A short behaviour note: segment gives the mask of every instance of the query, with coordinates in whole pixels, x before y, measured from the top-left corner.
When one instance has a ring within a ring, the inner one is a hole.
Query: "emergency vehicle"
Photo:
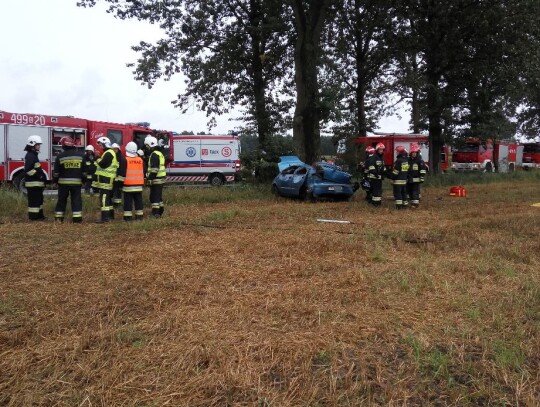
[[[508,172],[512,172],[523,163],[523,146],[516,143],[504,141],[496,141],[495,143],[490,139],[485,141],[475,138],[471,138],[466,140],[452,151],[452,170],[457,171]]]
[[[240,140],[236,134],[220,135],[181,135],[173,132],[168,140],[164,140],[163,135],[157,137],[167,153],[165,157],[170,157],[170,161],[167,166],[167,180],[171,182],[207,182],[214,186],[218,186],[224,183],[237,180],[240,169]]]
[[[420,148],[420,153],[427,166],[429,166],[429,149],[428,136],[424,134],[390,133],[384,133],[378,132],[366,136],[358,137],[355,142],[362,145],[375,147],[380,141],[385,145],[384,158],[385,167],[392,168],[397,156],[396,147],[401,145],[409,152],[412,144],[417,144]],[[449,167],[449,159],[451,151],[450,146],[445,145],[441,148],[440,167],[442,171],[447,171]]]
[[[25,146],[29,135],[39,135],[43,141],[39,157],[48,180],[52,179],[53,166],[57,155],[62,151],[60,140],[65,136],[71,136],[82,150],[87,145],[93,145],[99,155],[102,151],[96,140],[101,136],[105,136],[122,147],[123,151],[128,142],[134,141],[140,149],[144,149],[144,140],[149,134],[157,137],[166,159],[167,181],[175,182],[198,181],[206,181],[216,185],[235,179],[236,172],[240,170],[239,155],[239,140],[237,136],[181,136],[169,131],[157,131],[149,128],[149,123],[131,123],[123,124],[88,120],[66,116],[53,116],[0,111],[0,182],[11,182],[21,189],[24,175]]]
[[[525,169],[540,169],[540,143],[524,143],[523,146],[523,160],[522,167]]]

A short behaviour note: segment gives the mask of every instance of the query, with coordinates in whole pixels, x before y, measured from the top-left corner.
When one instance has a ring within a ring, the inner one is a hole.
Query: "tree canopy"
[[[186,87],[173,102],[182,111],[194,105],[208,114],[210,128],[216,116],[239,108],[244,124],[244,133],[257,136],[259,149],[263,151],[275,136],[292,131],[295,151],[307,162],[319,159],[321,152],[321,128],[333,133],[335,139],[351,139],[377,127],[379,120],[399,101],[407,103],[410,109],[411,131],[428,131],[431,145],[430,164],[437,173],[439,166],[439,147],[456,137],[508,138],[518,134],[533,138],[540,133],[539,19],[540,2],[533,0],[341,0],[157,0],[120,2],[116,0],[101,0],[109,5],[108,11],[120,19],[133,18],[160,25],[164,37],[153,44],[142,42],[133,47],[139,54],[139,59],[131,64],[136,79],[151,87],[157,80],[166,80],[179,73],[184,74]],[[78,6],[94,6],[98,0],[78,0]]]

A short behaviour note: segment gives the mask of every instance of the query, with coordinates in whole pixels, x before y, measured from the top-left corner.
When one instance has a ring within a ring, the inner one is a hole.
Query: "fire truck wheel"
[[[489,172],[489,173],[493,172],[493,164],[491,162],[487,162],[485,168],[485,172]]]
[[[213,186],[219,186],[223,185],[224,181],[223,176],[220,174],[211,174],[209,177],[209,183]]]
[[[509,172],[514,172],[515,170],[515,166],[512,162],[509,166]]]
[[[13,186],[18,190],[24,194],[28,193],[24,184],[24,180],[25,176],[23,171],[19,171],[13,178]]]

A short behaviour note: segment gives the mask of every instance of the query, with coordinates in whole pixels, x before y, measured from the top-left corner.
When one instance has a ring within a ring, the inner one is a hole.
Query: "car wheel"
[[[274,183],[271,188],[271,190],[272,194],[276,197],[280,197],[281,196],[277,187]]]
[[[208,179],[209,183],[213,186],[220,186],[224,184],[224,180],[222,175],[220,174],[211,174]]]

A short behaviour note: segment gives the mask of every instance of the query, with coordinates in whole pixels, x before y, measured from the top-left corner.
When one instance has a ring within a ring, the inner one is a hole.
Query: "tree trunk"
[[[317,73],[320,49],[320,36],[326,17],[329,0],[313,0],[309,2],[309,8],[305,6],[304,1],[300,0],[291,0],[294,15],[296,31],[295,58],[295,78],[297,98],[293,122],[293,138],[295,146],[301,157],[305,162],[310,164],[320,158],[320,125],[319,92]]]
[[[419,72],[417,57],[416,53],[412,53],[411,57],[412,73],[414,80],[414,82],[411,88],[412,93],[411,104],[411,125],[413,133],[418,134],[420,133],[420,113],[419,90],[417,84],[418,70]]]
[[[262,41],[260,29],[262,22],[262,13],[260,0],[250,0],[250,24],[252,28],[250,31],[251,43],[250,51],[251,65],[253,80],[254,112],[258,135],[259,147],[260,151],[265,149],[270,129],[270,121],[266,106],[265,93],[266,84],[264,79],[263,64],[260,56],[265,52],[262,48]]]
[[[440,151],[443,146],[442,133],[442,126],[441,122],[442,114],[442,109],[441,96],[439,88],[439,78],[437,74],[428,74],[427,94],[428,116],[429,142],[429,156],[430,170],[432,174],[440,174]]]

